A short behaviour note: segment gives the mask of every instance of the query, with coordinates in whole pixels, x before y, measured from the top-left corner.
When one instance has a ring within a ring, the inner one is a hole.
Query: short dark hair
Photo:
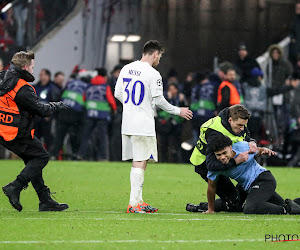
[[[12,58],[11,62],[15,65],[20,68],[22,68],[26,65],[31,65],[31,60],[35,58],[34,53],[35,52],[29,51],[20,51],[16,53],[15,53]]]
[[[46,75],[48,75],[51,80],[51,73],[49,69],[44,68],[40,71],[44,71]]]
[[[228,62],[229,61],[225,61],[219,64],[219,70],[225,73],[226,75],[228,71],[229,70],[233,68],[233,67],[232,63]]]
[[[59,75],[63,75],[65,74],[61,71],[59,71],[54,74],[54,78],[55,78]]]
[[[97,68],[95,69],[97,72],[97,74],[104,77],[107,76],[107,70],[104,68]]]
[[[151,55],[156,51],[160,52],[158,53],[163,53],[164,51],[164,47],[159,41],[155,40],[151,40],[147,42],[146,42],[143,48],[143,54],[147,54]]]
[[[212,138],[208,145],[210,149],[214,152],[218,152],[226,148],[227,147],[232,145],[232,141],[229,137],[222,134],[219,134]]]
[[[236,120],[240,118],[246,120],[248,120],[250,117],[251,116],[249,112],[243,105],[237,104],[236,105],[230,106],[229,109],[229,117],[230,117],[234,120]]]

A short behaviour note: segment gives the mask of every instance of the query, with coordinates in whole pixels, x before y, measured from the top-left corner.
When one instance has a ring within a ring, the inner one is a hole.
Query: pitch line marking
[[[236,218],[232,217],[222,218],[190,218],[157,218],[157,220],[152,220],[152,219],[148,217],[128,218],[97,218],[99,217],[94,218],[90,218],[82,217],[84,218],[72,217],[32,217],[26,218],[22,217],[18,218],[12,217],[0,217],[0,219],[7,220],[14,220],[18,219],[23,220],[85,220],[106,221],[112,221],[116,220],[121,221],[170,221],[217,221],[215,220],[222,221],[227,221],[225,220],[235,221],[239,220],[240,221],[252,221],[259,220],[261,219],[253,218]],[[299,221],[299,219],[297,218],[266,218],[264,219],[262,218],[263,221],[272,221],[276,220],[281,221]]]
[[[260,242],[265,240],[263,239],[224,239],[222,240],[173,240],[175,241],[169,240],[156,240],[158,241],[152,240],[100,240],[81,240],[67,241],[61,240],[39,241],[0,241],[0,244],[53,244],[80,244],[101,243],[184,243],[182,244],[189,243],[212,243],[233,242]]]

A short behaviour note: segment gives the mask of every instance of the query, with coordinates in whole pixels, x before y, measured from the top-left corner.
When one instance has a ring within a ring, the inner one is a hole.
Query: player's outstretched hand
[[[188,107],[182,107],[181,109],[180,107],[180,112],[179,116],[185,118],[187,120],[191,120],[193,116],[193,114],[191,110],[190,111]]]
[[[246,152],[241,153],[235,158],[236,164],[239,164],[247,161],[249,157],[249,151],[244,151]]]
[[[278,154],[277,153],[267,148],[263,147],[262,149],[261,147],[261,155],[269,155],[270,156]]]

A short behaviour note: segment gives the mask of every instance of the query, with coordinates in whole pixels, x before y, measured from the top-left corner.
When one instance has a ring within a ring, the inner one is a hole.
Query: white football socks
[[[133,167],[131,168],[130,179],[131,185],[130,200],[129,204],[134,207],[135,207],[141,202],[142,198],[142,189],[144,181],[144,170],[140,168],[133,168]]]

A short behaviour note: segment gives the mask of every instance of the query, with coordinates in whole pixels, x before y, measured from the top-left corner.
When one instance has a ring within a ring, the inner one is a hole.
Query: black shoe
[[[65,210],[69,208],[68,204],[62,203],[63,204],[57,203],[57,202],[53,200],[49,200],[49,201],[45,203],[41,203],[40,201],[39,206],[39,210],[40,212],[47,211],[61,211]]]
[[[52,193],[51,193],[49,188],[46,189],[41,192],[37,194],[40,200],[39,206],[39,210],[40,212],[45,211],[61,211],[65,210],[70,207],[67,204],[63,203],[61,204],[57,202],[51,198]]]
[[[300,205],[299,205],[295,202],[293,200],[287,199],[285,201],[284,208],[286,209],[287,213],[295,215],[296,214],[300,214]]]
[[[9,199],[9,201],[14,208],[20,212],[22,211],[22,205],[20,203],[20,193],[22,190],[22,188],[15,187],[13,184],[14,183],[9,183],[9,184],[3,187],[2,188],[2,189],[4,193]]]
[[[292,201],[296,202],[299,206],[300,204],[300,198],[297,198]]]
[[[200,205],[196,205],[189,203],[186,205],[186,211],[193,212],[199,212],[201,213],[207,210],[207,209],[205,210],[200,207]]]

